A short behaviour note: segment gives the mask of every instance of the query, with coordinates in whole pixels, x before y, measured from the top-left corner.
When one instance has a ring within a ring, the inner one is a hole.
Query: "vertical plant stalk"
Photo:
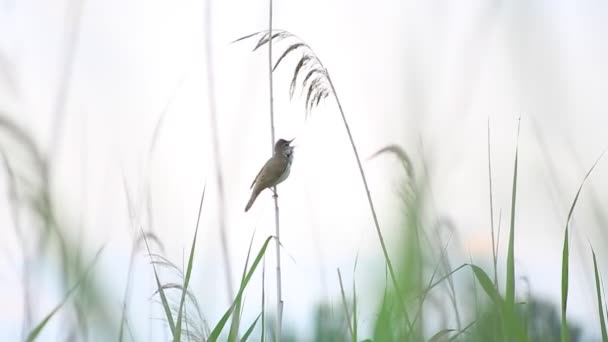
[[[353,150],[364,187],[370,209],[381,246],[386,263],[398,300],[403,312],[407,325],[411,333],[413,328],[406,309],[404,301],[399,290],[398,284],[394,269],[390,260],[386,246],[377,216],[365,174],[356,145],[343,109],[335,88],[327,69],[324,68],[326,77],[339,109],[343,123]]]
[[[55,104],[53,108],[53,115],[54,119],[52,123],[51,137],[50,141],[48,154],[51,159],[54,155],[58,147],[62,132],[65,115],[65,110],[70,87],[70,83],[74,69],[73,67],[76,53],[76,49],[80,36],[80,29],[82,21],[83,11],[85,4],[85,0],[76,0],[74,3],[74,23],[70,28],[65,57],[63,65],[63,71],[60,82],[57,96]]]
[[[209,112],[211,124],[212,147],[216,169],[216,182],[218,189],[218,202],[219,222],[221,246],[224,263],[224,268],[228,292],[228,302],[232,302],[234,293],[233,289],[232,274],[230,263],[230,255],[228,247],[228,239],[225,220],[225,196],[223,176],[223,172],[219,147],[218,126],[216,113],[215,96],[211,36],[211,0],[207,0],[205,12],[206,56],[207,77],[208,89]]]
[[[275,185],[273,188],[274,193],[275,225],[275,231],[276,265],[277,301],[276,338],[275,341],[281,341],[281,332],[283,308],[282,291],[281,265],[280,250],[280,220],[278,200],[278,193]],[[270,117],[271,141],[271,156],[274,151],[275,136],[274,115],[273,84],[273,66],[272,51],[273,41],[272,37],[273,27],[273,1],[269,0],[269,18],[268,41],[268,57],[269,79],[269,95]]]

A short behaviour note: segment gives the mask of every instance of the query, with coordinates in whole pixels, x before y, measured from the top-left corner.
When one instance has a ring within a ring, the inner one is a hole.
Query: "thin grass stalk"
[[[355,156],[365,190],[368,202],[378,236],[386,263],[398,300],[403,312],[408,328],[412,331],[413,327],[409,318],[403,297],[400,292],[394,269],[390,259],[379,223],[365,174],[356,145],[343,109],[335,88],[330,76],[328,72],[326,72],[326,76],[340,112],[342,120]]]
[[[181,342],[181,336],[182,314],[185,305],[185,301],[193,266],[193,260],[194,256],[197,237],[200,221],[200,219],[206,191],[206,182],[202,192],[199,206],[195,230],[193,238],[187,266],[187,270],[185,276],[183,280],[183,286],[181,295],[181,299],[177,316],[177,320],[173,337],[174,342]]]
[[[357,342],[358,340],[358,327],[357,306],[357,302],[356,281],[356,272],[358,261],[358,255],[357,255],[353,269],[353,282],[352,286],[353,290],[353,318],[352,316],[353,324],[353,342]]]
[[[339,268],[337,268],[337,272],[340,288],[342,301],[345,313],[346,320],[347,322],[347,326],[352,340],[356,339],[355,338],[351,321],[351,316],[349,312],[345,293],[341,273]]]
[[[214,80],[211,37],[211,0],[207,0],[205,12],[206,56],[207,77],[208,89],[209,112],[211,124],[211,134],[216,176],[216,182],[218,189],[218,208],[220,236],[224,267],[228,293],[228,301],[232,303],[234,292],[233,287],[231,266],[230,265],[230,255],[228,245],[228,239],[226,225],[225,196],[223,176],[223,172],[219,147],[218,126],[216,113]]]
[[[492,183],[492,171],[491,162],[490,125],[490,121],[488,117],[487,133],[488,145],[487,143],[488,160],[489,192],[490,214],[491,232],[492,248],[492,252],[494,271],[494,282],[496,287],[498,288],[497,263],[497,249],[495,241],[494,218],[493,198]]]
[[[75,3],[75,13],[74,24],[71,28],[68,40],[68,44],[63,66],[63,71],[61,78],[57,96],[55,104],[53,108],[53,120],[48,154],[51,158],[56,152],[61,135],[65,116],[65,109],[68,97],[70,87],[70,83],[74,69],[73,67],[76,53],[76,49],[80,36],[81,26],[83,13],[83,9],[85,5],[85,0],[77,0]]]
[[[280,247],[280,220],[278,200],[278,193],[275,185],[273,188],[274,193],[275,225],[275,233],[276,263],[277,301],[277,311],[276,328],[275,330],[276,336],[275,340],[280,342],[281,338],[281,330],[283,309],[282,290]],[[273,41],[272,37],[273,27],[273,1],[269,0],[269,18],[268,41],[268,58],[269,80],[269,100],[270,118],[271,140],[271,156],[274,152],[275,136],[274,113],[273,84],[273,64],[272,53]]]
[[[132,249],[128,268],[127,279],[123,301],[119,331],[118,341],[121,342],[123,341],[124,330],[127,317],[127,313],[128,301],[130,297],[131,290],[132,272],[135,257],[137,246],[137,242],[134,242]]]

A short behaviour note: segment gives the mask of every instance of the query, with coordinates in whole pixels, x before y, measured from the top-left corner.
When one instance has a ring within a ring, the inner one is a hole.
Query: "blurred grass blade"
[[[357,342],[358,340],[358,328],[357,307],[357,300],[356,283],[355,278],[356,280],[356,272],[358,261],[358,253],[357,255],[353,270],[353,324],[353,331],[354,335],[353,338],[353,342]]]
[[[102,246],[96,254],[90,265],[86,269],[83,275],[78,281],[66,294],[63,300],[48,314],[45,317],[35,328],[31,330],[26,339],[27,342],[31,342],[35,340],[44,328],[49,321],[63,306],[67,301],[71,295],[80,285],[86,278],[89,272],[93,267],[97,261],[103,249]]]
[[[155,264],[152,260],[152,256],[147,239],[142,229],[140,228],[145,245],[149,255],[150,256],[156,283],[159,295],[160,295],[162,304],[168,323],[170,327],[172,336],[175,336],[175,331],[176,329],[171,310],[162,285],[159,279]]]
[[[265,258],[264,261],[262,271],[262,310],[261,335],[260,342],[265,342],[265,338],[266,324],[265,319],[266,315],[265,308],[266,308],[265,301],[265,268],[266,270],[265,263]]]
[[[247,330],[243,336],[240,341],[242,342],[246,342],[249,337],[253,331],[259,319],[261,318],[262,314],[261,312]]]
[[[470,266],[477,280],[484,290],[488,296],[501,311],[505,307],[502,299],[496,288],[493,284],[492,281],[486,273],[479,267],[471,264]]]
[[[565,342],[569,341],[569,337],[568,330],[566,314],[567,307],[567,303],[569,280],[568,281],[569,275],[569,250],[568,231],[567,227],[564,235],[563,250],[562,254],[561,291],[561,341]]]
[[[240,324],[240,320],[242,309],[242,301],[239,297],[236,303],[231,325],[230,332],[228,340],[236,340],[238,337],[238,333]],[[246,275],[248,265],[256,230],[254,228],[250,242],[246,259],[242,274],[241,282],[243,282]]]
[[[594,270],[596,286],[596,292],[598,303],[598,311],[602,336],[602,342],[608,342],[608,336],[605,323],[605,319],[603,309],[601,291],[600,279],[597,264],[596,255],[592,247],[593,262],[594,264]]]
[[[198,212],[196,225],[191,248],[185,277],[182,290],[182,294],[179,308],[177,321],[173,337],[173,342],[181,342],[181,336],[182,314],[184,306],[187,291],[192,271],[193,261],[198,231],[200,222],[200,218],[204,201],[206,190],[206,185],[205,183],[202,193]]]
[[[488,116],[487,133],[488,167],[489,191],[489,199],[491,231],[492,253],[493,262],[494,284],[498,289],[497,262],[497,247],[495,241],[494,216],[492,177],[491,151],[490,134],[490,120]]]
[[[561,340],[564,342],[570,341],[569,337],[567,321],[567,304],[568,298],[569,276],[569,224],[583,187],[586,181],[596,166],[603,156],[606,150],[604,150],[596,160],[586,174],[581,183],[575,196],[570,208],[566,222],[566,225],[564,233],[564,238],[562,256],[562,269],[561,292]]]
[[[507,316],[513,315],[515,310],[515,280],[514,257],[515,224],[515,218],[517,183],[518,161],[518,148],[520,129],[520,120],[518,124],[516,148],[515,155],[513,179],[512,186],[511,209],[511,219],[509,237],[507,259],[507,269],[506,292],[506,308]]]
[[[249,282],[254,272],[265,254],[266,250],[271,239],[273,239],[273,236],[269,236],[265,241],[263,245],[257,255],[246,276],[242,282],[241,281],[240,287],[234,302],[231,305],[222,317],[214,328],[209,336],[208,341],[213,342],[218,340],[219,336],[223,329],[227,321],[232,313],[237,302],[242,297],[243,293]]]
[[[351,338],[352,341],[356,341],[351,321],[351,316],[348,310],[348,307],[345,293],[342,278],[341,273],[339,268],[337,268],[337,271],[342,300],[343,306],[345,312],[345,316],[347,323],[347,325]]]
[[[474,320],[466,326],[461,330],[454,335],[449,339],[449,342],[455,341],[460,335],[464,333],[478,321]]]
[[[442,329],[431,337],[428,341],[429,342],[437,342],[441,341],[442,338],[450,333],[456,331],[453,329]]]

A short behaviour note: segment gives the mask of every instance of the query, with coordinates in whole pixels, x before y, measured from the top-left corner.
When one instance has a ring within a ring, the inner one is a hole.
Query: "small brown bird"
[[[253,182],[250,188],[253,188],[250,198],[245,208],[245,213],[249,210],[259,195],[264,189],[274,187],[286,179],[289,175],[291,166],[293,159],[293,151],[294,147],[289,145],[293,140],[288,140],[280,139],[275,143],[273,156],[271,157],[261,169]]]

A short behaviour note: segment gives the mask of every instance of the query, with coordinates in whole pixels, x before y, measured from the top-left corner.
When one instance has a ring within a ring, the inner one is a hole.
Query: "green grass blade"
[[[265,301],[265,258],[264,261],[262,271],[262,321],[261,326],[262,324],[261,331],[261,336],[260,340],[261,342],[265,342],[266,323],[265,320],[266,314],[265,310],[266,306]]]
[[[520,128],[520,121],[518,125],[516,148],[515,155],[513,179],[512,186],[511,209],[511,217],[509,239],[508,245],[507,262],[506,298],[506,311],[509,316],[513,315],[515,310],[515,278],[514,255],[515,225],[515,213],[516,205],[517,185],[518,163],[518,144]]]
[[[348,330],[351,336],[351,341],[356,342],[355,337],[352,326],[351,320],[351,316],[348,310],[348,307],[345,293],[341,274],[339,267],[338,269],[337,267],[337,271],[339,283],[341,294],[342,301],[346,319]]]
[[[455,334],[449,339],[449,342],[455,341],[458,337],[464,333],[478,321],[475,320],[471,322],[461,330],[459,331]]]
[[[262,314],[263,313],[260,313],[251,325],[246,331],[240,341],[242,342],[246,342],[249,337],[253,331],[259,319],[261,318]]]
[[[218,340],[219,336],[232,313],[238,300],[242,297],[243,293],[249,282],[254,272],[257,268],[265,253],[269,243],[273,236],[271,236],[266,239],[264,243],[253,262],[245,278],[241,283],[239,290],[236,296],[235,300],[227,310],[220,320],[216,325],[209,336],[208,341],[213,342]]]
[[[357,256],[353,270],[353,324],[353,341],[356,342],[358,341],[358,326],[357,307],[357,299],[356,284],[355,279],[356,271],[358,260],[358,254]]]
[[[181,342],[181,337],[182,315],[187,291],[192,271],[193,261],[198,231],[200,222],[200,218],[204,201],[206,190],[206,183],[202,192],[202,193],[198,211],[197,220],[188,262],[187,269],[183,285],[182,294],[179,307],[177,321],[174,332],[173,337],[173,342]]]
[[[513,339],[517,341],[526,341],[528,340],[526,332],[520,319],[516,316],[514,311],[511,315],[508,312],[507,303],[503,300],[489,276],[480,268],[474,265],[470,265],[478,281],[488,296],[496,306],[498,311],[502,313],[505,320],[504,324],[507,328],[507,336],[509,340]]]
[[[441,341],[443,337],[455,331],[454,329],[443,329],[433,335],[428,341],[429,342],[436,342]]]
[[[564,235],[562,258],[561,300],[561,341],[565,342],[569,341],[569,337],[568,330],[566,314],[567,306],[568,291],[569,281],[569,249],[568,232],[568,228],[566,228]]]
[[[100,254],[103,249],[103,246],[96,254],[96,255],[91,263],[87,268],[82,276],[78,281],[66,294],[63,300],[58,304],[54,308],[50,313],[46,315],[44,319],[35,327],[31,330],[26,339],[27,342],[31,342],[35,340],[42,331],[53,316],[60,310],[70,297],[73,292],[77,289],[87,276],[89,272],[95,264]]]
[[[233,341],[237,340],[240,323],[240,318],[242,311],[242,298],[238,298],[238,299],[235,305],[235,309],[233,313],[233,316],[228,339],[229,341]],[[241,282],[243,282],[245,277],[250,257],[252,247],[255,235],[255,230],[254,230],[251,237],[247,255],[241,278]]]
[[[596,255],[592,247],[593,262],[594,264],[594,270],[596,286],[596,292],[598,303],[598,311],[602,336],[602,342],[608,342],[608,336],[605,323],[605,319],[603,309],[601,292],[600,279],[597,264]]]
[[[471,264],[470,266],[477,280],[481,286],[488,296],[500,310],[503,310],[504,304],[502,299],[498,291],[494,285],[492,281],[485,271],[479,267]]]
[[[490,132],[490,120],[488,116],[487,131],[487,136],[488,166],[489,192],[490,219],[491,231],[492,252],[494,272],[494,282],[496,287],[498,288],[497,263],[497,247],[495,241],[494,218],[493,194],[492,181],[492,172],[491,155]]]
[[[583,187],[586,181],[606,151],[604,150],[596,160],[586,174],[581,183],[572,203],[567,217],[565,230],[564,233],[564,239],[562,257],[562,269],[561,292],[561,340],[565,342],[569,341],[569,337],[567,321],[567,304],[568,298],[569,276],[569,224]]]
[[[172,336],[175,336],[175,329],[176,329],[175,325],[169,304],[162,285],[161,284],[155,265],[155,264],[151,259],[151,261],[159,295],[160,295],[163,308],[168,322],[170,327]],[[140,228],[145,245],[147,250],[150,257],[152,256],[146,236],[141,228]]]

